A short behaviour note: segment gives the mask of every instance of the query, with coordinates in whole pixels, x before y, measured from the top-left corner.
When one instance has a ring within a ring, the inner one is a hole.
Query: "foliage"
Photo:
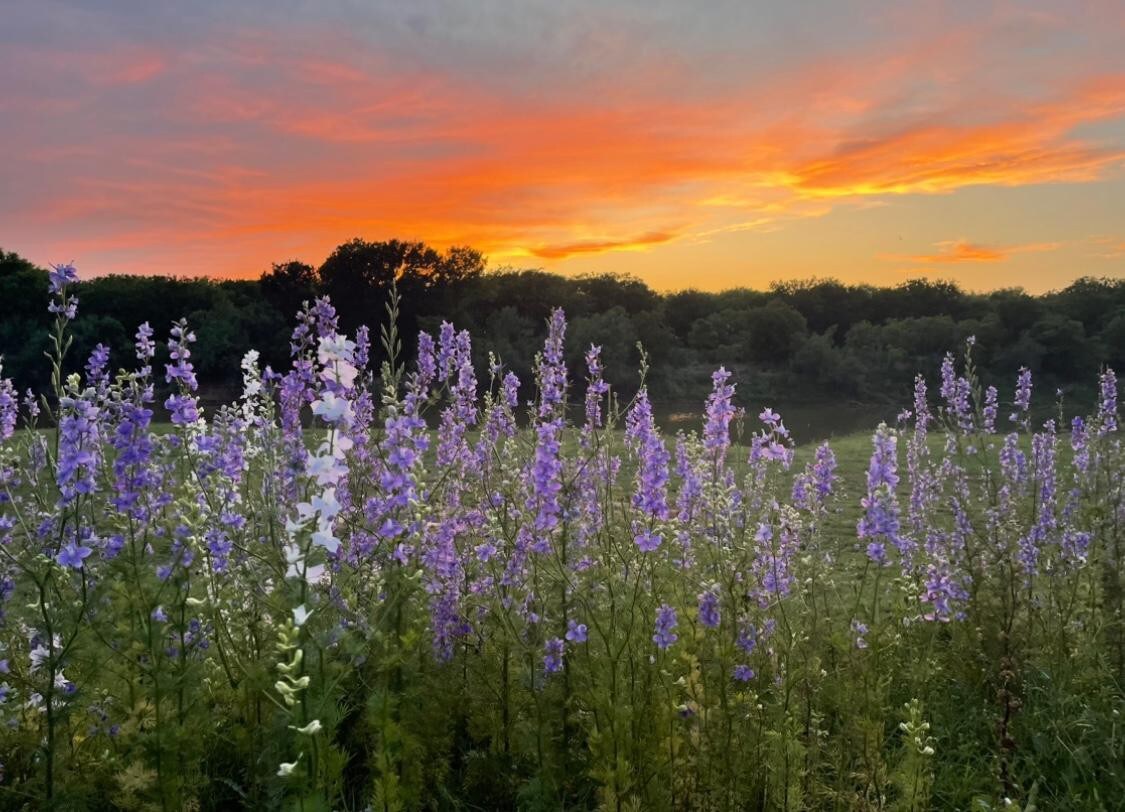
[[[572,333],[583,338],[567,355],[568,373],[581,384],[585,340],[604,345],[608,377],[625,397],[636,393],[637,340],[652,356],[646,384],[659,413],[682,411],[678,404],[701,401],[708,391],[711,369],[724,363],[758,396],[789,405],[849,401],[877,414],[911,384],[915,372],[936,375],[945,349],[973,335],[981,341],[976,363],[986,378],[1010,378],[1027,365],[1047,390],[1064,389],[1069,401],[1093,404],[1095,375],[1102,366],[1125,366],[1125,280],[1081,278],[1065,289],[1035,297],[1017,288],[973,295],[948,282],[911,280],[887,289],[817,279],[773,284],[768,291],[738,289],[712,293],[690,290],[661,295],[634,278],[608,273],[571,278],[536,270],[487,269],[481,253],[459,246],[442,252],[419,242],[353,240],[338,246],[319,267],[294,260],[276,263],[256,281],[107,276],[80,283],[78,291],[88,325],[77,330],[68,372],[76,371],[99,341],[121,358],[140,323],[165,324],[187,315],[199,338],[195,365],[205,402],[224,402],[237,398],[238,360],[244,346],[259,347],[263,366],[284,367],[288,319],[305,303],[327,294],[336,305],[340,331],[352,335],[362,324],[376,330],[392,283],[400,295],[399,316],[405,363],[412,360],[418,331],[434,331],[446,320],[459,324],[499,353],[524,382],[521,398],[532,398],[532,362],[552,308],[561,306],[572,320]],[[50,326],[45,317],[45,272],[13,253],[0,253],[0,353],[17,388],[44,387],[41,360]],[[472,358],[478,379],[488,375],[488,354],[477,350]],[[378,344],[371,349],[375,368],[384,358]]]
[[[918,375],[911,408],[874,431],[866,471],[825,444],[800,453],[781,417],[769,407],[747,419],[727,369],[714,371],[699,432],[662,435],[648,393],[649,356],[637,349],[642,382],[626,401],[606,382],[607,367],[630,362],[620,346],[584,348],[581,407],[574,405],[563,310],[550,311],[542,350],[529,361],[535,393],[524,414],[517,375],[489,354],[482,387],[470,334],[447,323],[418,336],[413,362],[404,362],[395,284],[381,329],[382,360],[376,368],[368,330],[346,337],[328,299],[309,301],[290,336],[290,364],[269,370],[253,350],[241,357],[242,396],[209,414],[201,407],[195,362],[205,344],[186,320],[173,322],[159,368],[152,328],[142,323],[132,341],[130,369],[112,374],[110,346],[68,363],[83,329],[72,266],[49,271],[50,370],[42,398],[20,401],[11,383],[0,383],[0,809],[745,809],[1110,808],[1125,791],[1120,723],[1125,656],[1123,452],[1114,372],[1099,372],[1093,413],[1069,421],[1033,418],[1031,372],[1022,369],[1010,401],[980,379],[972,337],[960,361],[945,353],[933,388]],[[573,319],[584,338],[621,342],[641,332],[643,310],[623,309],[613,321],[589,311]],[[529,328],[516,308],[491,327],[515,349]],[[244,335],[226,324],[207,351],[222,359]],[[158,382],[169,427],[153,424]],[[791,305],[754,304],[794,323]]]

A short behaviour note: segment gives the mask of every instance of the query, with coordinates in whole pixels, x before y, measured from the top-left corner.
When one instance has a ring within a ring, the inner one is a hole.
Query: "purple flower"
[[[706,628],[717,628],[720,624],[720,615],[719,600],[717,594],[712,590],[708,590],[698,595],[698,602],[699,620]]]
[[[1112,369],[1107,368],[1101,375],[1099,379],[1099,394],[1100,392],[1098,416],[1100,424],[1099,435],[1104,435],[1117,430],[1117,386],[1116,375]]]
[[[52,295],[57,295],[63,292],[68,285],[78,282],[78,273],[73,264],[62,264],[60,265],[51,265],[48,272],[49,290]]]
[[[565,637],[567,641],[574,643],[585,643],[588,638],[588,633],[586,624],[578,623],[572,619],[568,621],[568,628]]]
[[[739,664],[734,667],[732,674],[733,677],[736,681],[744,683],[751,681],[756,675],[754,670],[749,666],[745,664]]]
[[[1026,426],[1027,420],[1027,413],[1029,408],[1032,389],[1032,378],[1030,370],[1025,367],[1021,367],[1017,380],[1017,386],[1014,401],[1016,411],[1010,416],[1011,422],[1017,422]]]
[[[154,331],[147,321],[139,326],[136,333],[134,346],[137,359],[144,365],[146,370],[149,363],[155,355],[156,347],[154,340],[153,342]]]
[[[851,629],[854,639],[854,644],[857,649],[863,649],[867,648],[867,642],[865,636],[868,632],[868,626],[856,618],[851,621]]]
[[[90,386],[100,389],[108,383],[108,376],[107,367],[110,355],[110,351],[108,347],[98,342],[92,352],[86,365],[87,381]]]
[[[626,439],[637,458],[636,486],[632,504],[642,515],[643,520],[647,523],[666,520],[669,515],[667,496],[670,454],[656,427],[646,388],[642,388],[637,394],[635,402],[626,419]],[[648,532],[645,539],[651,544],[653,534]],[[640,540],[637,545],[645,549]]]
[[[13,436],[18,418],[19,401],[18,396],[11,380],[6,378],[0,381],[0,440],[6,440]]]
[[[661,604],[657,611],[655,626],[655,632],[652,639],[659,649],[666,650],[677,641],[678,635],[673,631],[677,626],[677,614],[674,608],[666,604]]]
[[[643,529],[635,535],[634,541],[640,551],[645,553],[652,552],[659,548],[662,543],[663,539],[662,535],[651,530]]]
[[[556,637],[546,640],[544,648],[544,660],[543,662],[544,672],[549,675],[557,672],[562,669],[564,654],[564,643],[562,639]]]
[[[730,426],[735,414],[735,409],[732,403],[735,387],[727,383],[731,375],[725,368],[721,367],[712,374],[712,390],[707,399],[705,407],[705,421],[703,435],[705,448],[709,451],[713,461],[719,464],[724,460],[730,444]]]
[[[867,550],[869,558],[880,566],[887,564],[885,541],[889,541],[900,551],[904,571],[909,571],[914,543],[900,534],[899,506],[895,490],[899,481],[897,470],[896,436],[885,424],[881,424],[873,438],[874,449],[869,464],[866,496],[860,501],[865,513],[857,522],[857,534],[860,539],[869,539]]]
[[[806,465],[804,472],[795,476],[791,497],[797,507],[812,511],[823,508],[833,491],[836,480],[835,470],[837,465],[835,456],[828,443],[824,442],[816,450],[813,461]]]
[[[998,389],[994,386],[989,386],[986,391],[985,398],[985,403],[982,411],[984,431],[990,434],[996,432],[996,422],[999,408],[998,397]]]
[[[85,546],[78,546],[73,540],[60,550],[55,559],[60,566],[66,567],[78,570],[82,569],[84,565],[84,561],[92,552],[92,548]]]
[[[59,400],[62,416],[59,425],[59,448],[56,478],[64,504],[70,502],[80,495],[93,493],[96,486],[95,477],[101,454],[101,440],[99,426],[99,409],[86,397],[93,393],[89,390],[80,398],[64,397]]]
[[[590,430],[602,427],[602,399],[609,390],[609,385],[602,379],[603,370],[601,362],[601,347],[591,345],[585,356],[588,371],[585,404],[586,427]]]

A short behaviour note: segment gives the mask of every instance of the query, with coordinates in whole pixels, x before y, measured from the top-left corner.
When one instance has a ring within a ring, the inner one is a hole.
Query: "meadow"
[[[253,349],[243,357],[240,399],[206,414],[199,406],[190,324],[177,321],[161,348],[147,323],[136,335],[135,358],[69,359],[77,272],[62,265],[51,270],[51,387],[24,395],[0,381],[0,809],[253,810],[734,810],[1115,809],[1125,795],[1122,680],[1125,675],[1125,472],[1114,371],[1101,370],[1093,412],[1079,417],[1022,373],[1015,382],[980,381],[973,365],[973,339],[947,356],[938,380],[917,379],[896,419],[828,441],[797,446],[783,416],[764,404],[740,406],[734,379],[719,367],[698,421],[675,433],[662,431],[644,383],[622,402],[605,379],[600,347],[588,347],[581,376],[566,365],[566,315],[556,309],[534,367],[536,398],[520,403],[520,381],[495,356],[479,381],[469,334],[448,324],[421,336],[406,365],[392,297],[378,338],[387,361],[371,369],[371,334],[341,335],[332,303],[318,298],[298,314],[288,369],[262,368]]]

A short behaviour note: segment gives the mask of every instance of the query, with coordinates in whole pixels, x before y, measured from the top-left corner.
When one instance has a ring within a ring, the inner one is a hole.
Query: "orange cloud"
[[[992,247],[976,244],[963,240],[935,243],[940,250],[934,253],[909,255],[897,254],[882,254],[878,257],[884,260],[916,263],[945,264],[987,262],[1004,262],[1014,254],[1052,251],[1061,247],[1061,243],[1035,243],[1002,247]]]
[[[633,69],[634,86],[623,88],[586,72],[561,86],[527,89],[441,66],[418,67],[358,47],[345,36],[276,43],[252,32],[209,44],[203,57],[188,48],[109,55],[55,55],[43,68],[69,80],[84,64],[95,65],[97,80],[70,99],[82,121],[106,121],[78,151],[38,136],[33,124],[50,116],[9,115],[9,111],[43,110],[43,98],[12,96],[0,103],[27,144],[18,154],[54,164],[67,182],[61,194],[33,196],[2,217],[9,247],[57,245],[68,258],[94,255],[96,271],[176,271],[254,277],[282,254],[317,261],[350,236],[419,238],[440,246],[468,242],[493,255],[536,258],[559,265],[571,258],[678,243],[695,247],[784,229],[795,221],[827,216],[842,206],[880,206],[900,195],[947,194],[972,185],[1014,186],[1102,180],[1125,162],[1125,146],[1096,139],[1089,125],[1125,116],[1125,75],[1107,72],[1037,88],[1038,100],[1018,100],[960,84],[973,81],[973,50],[989,44],[981,33],[959,28],[926,42],[881,49],[878,54],[815,58],[763,81],[702,81],[667,63]],[[1054,250],[1055,244],[987,246],[960,239],[917,255],[882,255],[883,259],[916,263],[1002,262],[1015,253]],[[103,98],[138,95],[118,88],[158,77],[162,96],[126,123],[100,111]],[[926,86],[924,103],[903,103],[904,74]]]
[[[542,246],[529,249],[528,253],[534,256],[547,259],[560,259],[578,254],[595,253],[622,250],[635,250],[674,239],[675,234],[668,232],[653,232],[640,235],[630,239],[618,240],[594,240]]]

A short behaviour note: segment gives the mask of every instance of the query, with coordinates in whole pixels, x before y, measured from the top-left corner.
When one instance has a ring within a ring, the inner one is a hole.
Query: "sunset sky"
[[[635,274],[659,289],[763,287],[773,280],[817,276],[886,284],[920,276],[956,280],[972,290],[1021,285],[1035,292],[1060,287],[1080,275],[1125,277],[1125,2],[814,3],[810,2],[298,2],[287,0],[80,3],[0,0],[0,246],[41,263],[73,260],[85,274],[120,272],[256,277],[276,261],[296,258],[318,265],[335,245],[353,237],[421,239],[441,247],[467,243],[487,253],[492,266],[540,267],[565,273],[616,272]]]

